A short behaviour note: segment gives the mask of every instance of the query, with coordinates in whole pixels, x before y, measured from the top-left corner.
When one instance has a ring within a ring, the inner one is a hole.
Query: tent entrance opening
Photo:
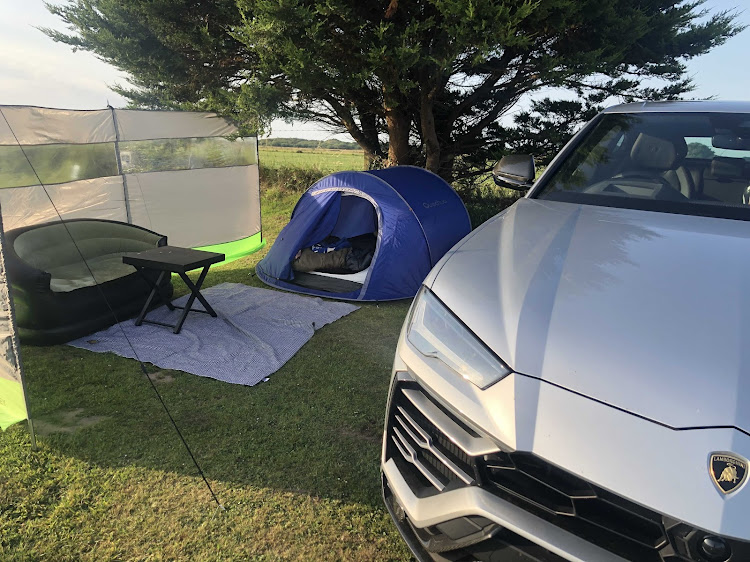
[[[342,293],[360,290],[365,281],[375,253],[377,243],[378,221],[375,206],[367,199],[353,194],[343,193],[341,199],[340,209],[336,224],[327,236],[308,247],[299,248],[292,261],[294,276],[292,283],[302,287],[333,293]]]

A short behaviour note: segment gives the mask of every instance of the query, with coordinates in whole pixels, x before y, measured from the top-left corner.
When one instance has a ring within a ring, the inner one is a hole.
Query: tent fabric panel
[[[80,111],[23,106],[1,106],[0,110],[6,119],[0,119],[0,145],[15,145],[19,143],[23,145],[58,144],[76,144],[114,142],[116,137],[111,110]]]
[[[323,179],[309,190],[314,194],[322,189],[337,189],[367,198],[376,209],[378,218],[378,243],[369,274],[358,297],[359,300],[388,300],[413,296],[430,269],[429,259],[423,232],[418,222],[400,195],[387,183],[381,179],[365,172],[342,172]]]
[[[378,224],[377,215],[375,209],[370,202],[363,198],[353,195],[342,196],[340,213],[337,222],[330,235],[342,238],[351,238],[362,234],[375,233],[378,228]]]
[[[372,270],[371,277],[364,293],[360,298],[366,300],[388,300],[413,297],[430,271],[432,266],[426,246],[426,242],[417,224],[406,225],[402,223],[395,231],[386,250],[381,252]]]
[[[261,231],[257,165],[235,167],[159,172],[126,175],[127,193],[132,223],[167,236],[171,245],[187,247],[205,246],[245,238]]]
[[[266,256],[256,267],[256,272],[262,273],[267,279],[288,280],[293,278],[291,263],[298,250],[320,241],[329,235],[337,220],[340,208],[341,193],[337,191],[322,192],[316,198],[308,189],[298,202],[293,213],[293,218],[282,230]]]
[[[348,300],[353,301],[357,300],[361,292],[361,289],[347,293],[332,293],[307,287],[302,287],[291,282],[272,277],[268,275],[262,270],[256,267],[256,273],[259,279],[268,285],[274,287],[297,293],[317,296],[325,298],[334,298],[340,300]]]
[[[419,220],[428,242],[432,264],[435,265],[440,258],[461,239],[471,231],[469,215],[461,199],[448,183],[438,176],[424,169],[410,166],[402,166],[367,172],[388,182],[407,202]]]
[[[365,300],[387,300],[412,297],[416,293],[432,266],[424,234],[420,225],[413,213],[405,206],[400,196],[393,189],[379,195],[376,200],[379,211],[380,224],[378,247],[373,259],[369,276],[358,299]]]
[[[236,134],[238,129],[226,120],[212,113],[173,111],[128,110],[114,110],[119,134],[119,141],[130,141],[172,138],[196,138],[226,136]]]
[[[340,190],[341,192],[368,198],[377,202],[387,203],[394,213],[409,212],[408,206],[404,201],[393,189],[388,183],[366,172],[356,171],[334,173],[321,179],[308,189],[306,193],[314,195],[322,190]],[[291,218],[296,215],[296,206]]]
[[[60,219],[89,218],[127,221],[122,176],[113,176],[51,185],[45,187],[40,185],[25,187],[0,189],[0,204],[4,226],[7,230]]]
[[[421,226],[399,193],[383,180],[366,172],[339,172],[326,177],[317,182],[300,198],[289,223],[282,232],[267,256],[258,264],[256,271],[261,279],[271,285],[299,292],[343,299],[370,300],[392,300],[411,297],[415,294],[431,267],[427,245]],[[351,196],[356,196],[366,199],[375,208],[378,219],[378,242],[369,275],[360,291],[343,294],[328,293],[298,286],[288,282],[291,278],[291,262],[298,249],[312,245],[330,235],[339,220],[341,200]]]

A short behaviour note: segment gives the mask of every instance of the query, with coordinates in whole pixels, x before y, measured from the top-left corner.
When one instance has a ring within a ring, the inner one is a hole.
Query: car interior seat
[[[745,193],[748,187],[745,161],[741,158],[717,156],[712,159],[711,164],[704,178],[704,192],[715,200],[727,203],[742,204],[745,200]]]
[[[683,164],[688,151],[687,145],[684,138],[668,139],[657,137],[641,132],[631,148],[630,157],[635,169],[634,174],[651,172],[659,175],[664,179],[676,190],[688,198],[693,198],[695,191],[695,184],[692,174]]]

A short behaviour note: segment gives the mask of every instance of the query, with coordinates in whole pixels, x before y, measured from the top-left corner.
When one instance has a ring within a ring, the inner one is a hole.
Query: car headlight
[[[463,323],[436,297],[426,287],[422,287],[413,304],[407,331],[407,339],[421,354],[438,359],[455,372],[481,389],[484,389],[497,382],[512,372],[507,366],[465,327]]]

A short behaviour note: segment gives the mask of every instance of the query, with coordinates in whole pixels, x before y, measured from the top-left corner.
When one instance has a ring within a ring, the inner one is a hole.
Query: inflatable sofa
[[[141,227],[116,221],[85,219],[74,219],[63,222],[44,223],[11,230],[5,234],[6,271],[14,303],[19,337],[23,343],[45,345],[65,342],[99,330],[138,313],[142,307],[150,291],[150,286],[133,267],[122,263],[122,254],[167,245],[166,237]],[[171,280],[167,276],[162,284],[161,294],[172,296]],[[156,272],[151,279],[152,283],[156,281]]]

